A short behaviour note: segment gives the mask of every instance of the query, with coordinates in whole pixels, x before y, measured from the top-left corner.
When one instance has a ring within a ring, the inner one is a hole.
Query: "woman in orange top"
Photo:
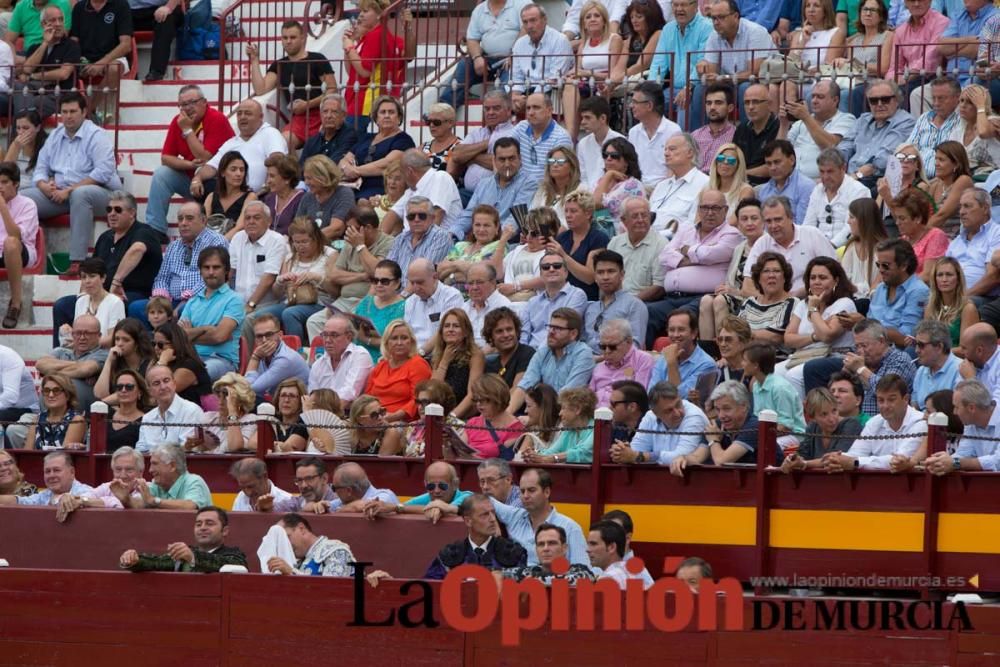
[[[383,332],[381,349],[382,358],[371,372],[364,393],[377,397],[387,412],[385,418],[386,422],[410,421],[416,418],[417,412],[415,397],[415,388],[418,383],[431,377],[432,373],[430,366],[419,354],[414,333],[404,319],[396,319],[389,323]]]

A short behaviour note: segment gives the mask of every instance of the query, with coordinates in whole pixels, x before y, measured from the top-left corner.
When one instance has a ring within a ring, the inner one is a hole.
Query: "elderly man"
[[[173,375],[168,367],[160,365],[151,365],[146,373],[146,381],[156,406],[143,416],[136,448],[140,452],[149,452],[157,443],[183,443],[193,434],[196,427],[192,425],[204,421],[204,414],[200,406],[181,397],[177,393]]]
[[[664,276],[664,299],[647,304],[649,320],[646,332],[646,347],[651,350],[655,340],[663,330],[668,314],[678,309],[698,310],[702,297],[715,286],[724,283],[728,267],[736,247],[743,238],[739,231],[727,222],[728,208],[725,194],[715,189],[704,189],[698,197],[698,224],[683,226],[669,242],[662,252],[659,259]]]
[[[395,504],[376,498],[371,498],[364,503],[362,510],[368,518],[373,519],[381,515],[394,514],[424,514],[432,523],[436,523],[444,515],[456,516],[463,501],[472,495],[472,492],[460,490],[458,473],[452,464],[438,460],[427,467],[424,476],[424,488],[428,491],[401,504]]]
[[[330,62],[324,54],[306,51],[307,35],[303,25],[297,21],[287,20],[281,25],[281,42],[286,55],[268,65],[266,73],[261,74],[259,50],[256,44],[248,42],[245,49],[249,60],[249,70],[251,83],[256,96],[262,96],[278,87],[280,101],[292,112],[290,122],[282,134],[293,152],[304,144],[307,137],[319,130],[321,123],[319,108],[325,92],[336,92],[337,84]]]
[[[408,188],[382,220],[381,227],[385,233],[395,234],[408,227],[406,220],[407,204],[412,197],[419,196],[427,198],[433,206],[432,224],[444,229],[457,239],[464,239],[470,229],[461,227],[462,202],[454,179],[447,173],[433,168],[429,156],[417,147],[405,151],[401,160],[402,174]]]
[[[344,542],[315,534],[307,520],[300,515],[292,513],[283,516],[278,525],[284,529],[297,562],[293,565],[276,556],[269,559],[267,563],[263,564],[268,572],[287,575],[328,576],[345,578],[352,576],[354,557],[348,545]]]
[[[13,92],[13,112],[15,116],[29,109],[35,109],[43,120],[57,112],[61,99],[75,87],[77,79],[76,65],[81,61],[80,43],[69,36],[65,23],[63,11],[57,5],[49,5],[42,12],[43,39],[40,44],[29,47],[26,52],[27,56],[21,65],[21,73]]]
[[[899,106],[900,91],[895,82],[877,79],[867,82],[866,93],[869,112],[862,113],[852,129],[845,135],[838,148],[848,161],[848,171],[857,179],[874,191],[875,181],[884,175],[889,156],[895,153],[899,145],[905,142],[915,124],[914,118]]]
[[[699,331],[697,313],[686,309],[677,309],[666,316],[666,329],[670,344],[664,347],[654,367],[650,382],[650,387],[661,381],[668,381],[678,388],[682,396],[687,397],[695,387],[700,376],[707,373],[714,372],[717,368],[714,361],[696,342]]]
[[[603,96],[592,96],[581,101],[579,108],[580,120],[580,129],[587,134],[577,142],[576,152],[580,162],[580,180],[582,185],[593,191],[599,181],[605,172],[603,157],[603,146],[612,139],[626,137],[608,127],[612,113],[609,102]]]
[[[211,505],[211,495],[207,485],[201,476],[187,471],[185,452],[181,446],[161,440],[151,451],[150,460],[150,472],[153,482],[148,484],[143,480],[139,480],[137,486],[139,497],[132,496],[132,507],[152,509],[198,509]],[[149,429],[146,423],[144,417],[144,428]]]
[[[859,353],[845,353],[843,360],[844,370],[857,374],[865,385],[865,396],[862,403],[862,412],[871,415],[876,414],[878,407],[876,392],[879,383],[886,375],[896,375],[909,384],[914,378],[915,368],[909,356],[890,343],[886,329],[879,321],[872,319],[864,319],[854,326],[855,345]],[[905,395],[910,396],[908,387]]]
[[[691,134],[682,133],[673,135],[666,141],[663,152],[665,164],[670,171],[671,175],[658,183],[650,195],[649,208],[656,216],[654,230],[669,238],[681,228],[695,224],[698,210],[698,196],[709,184],[709,177],[697,168],[698,160],[698,148]]]
[[[732,86],[722,82],[716,82],[709,85],[705,94],[704,111],[707,124],[691,132],[697,145],[700,158],[699,169],[707,175],[710,171],[711,165],[723,144],[732,142],[736,127],[730,120],[735,109],[734,90]],[[687,97],[687,86],[679,93]],[[675,97],[675,102],[680,106],[681,100]],[[711,22],[702,16],[710,27]]]
[[[332,486],[337,497],[329,501],[319,501],[326,504],[326,509],[330,512],[361,513],[369,501],[376,500],[395,505],[399,503],[398,498],[394,492],[389,489],[379,489],[371,484],[364,470],[359,464],[352,462],[339,464],[333,473]]]
[[[353,209],[345,221],[344,246],[335,263],[326,262],[326,281],[332,288],[339,288],[339,296],[332,306],[343,311],[352,311],[370,290],[370,280],[378,263],[387,256],[394,239],[380,230],[378,216],[372,207],[362,204]],[[325,309],[307,318],[307,327],[310,339],[315,337],[329,313]],[[284,321],[290,311],[286,308],[281,315]]]
[[[273,395],[283,380],[294,378],[304,383],[308,380],[310,370],[306,362],[298,352],[284,343],[281,325],[277,317],[269,313],[264,313],[253,321],[253,334],[254,346],[244,372],[245,377],[260,400],[266,395]]]
[[[910,16],[907,20],[895,26],[894,43],[900,46],[892,50],[885,77],[889,80],[898,81],[908,93],[925,83],[934,74],[923,74],[934,72],[941,63],[942,57],[941,47],[938,43],[949,24],[948,18],[932,7],[928,0],[912,0],[905,4]],[[954,53],[954,49],[945,49],[944,54]],[[920,113],[917,108],[911,107],[911,112]]]
[[[753,411],[778,407],[772,397],[774,388],[763,386],[780,379],[770,371],[763,382],[755,381],[753,396],[740,381],[730,380],[724,381],[713,389],[708,401],[717,415],[704,432],[708,445],[707,449],[715,466],[731,463],[756,463],[758,421]],[[794,416],[778,410],[785,422],[799,421],[801,429],[805,429],[800,408]],[[775,463],[780,463],[782,440],[793,440],[795,436],[782,436],[778,439]],[[789,397],[786,384],[784,395]]]
[[[623,257],[612,250],[602,250],[594,254],[592,262],[595,278],[599,291],[598,299],[588,303],[584,312],[584,330],[585,340],[596,354],[601,354],[602,341],[599,333],[603,324],[613,319],[624,319],[630,326],[629,340],[631,341],[633,332],[639,336],[643,336],[647,326],[648,316],[646,305],[636,297],[624,290],[625,266]],[[641,339],[637,344],[642,345]]]
[[[9,7],[5,12],[7,16],[3,27],[8,28],[2,38],[13,48],[19,41],[23,42],[22,49],[26,49],[41,43],[43,37],[42,14],[45,8],[51,6],[61,9],[66,20],[67,31],[71,26],[72,18],[72,6],[67,0],[32,0],[32,2],[22,4],[14,3],[14,11],[9,13]],[[23,61],[23,57],[18,56],[18,62]]]
[[[909,399],[909,380],[894,374],[888,374],[878,382],[876,389],[878,413],[870,419],[846,454],[838,451],[825,454],[822,461],[827,472],[849,472],[855,470],[890,470],[899,471],[910,469],[912,458],[926,437],[927,427],[923,412],[912,408]]]
[[[350,318],[342,314],[336,314],[326,321],[321,334],[325,354],[317,358],[309,371],[308,386],[310,392],[320,389],[330,389],[336,392],[342,401],[349,403],[362,394],[373,365],[370,354],[362,347],[353,342],[357,335],[357,330]]]
[[[466,537],[443,547],[428,568],[424,576],[425,579],[440,580],[444,579],[449,570],[463,564],[472,564],[481,566],[491,570],[525,566],[527,562],[527,551],[521,544],[500,535],[497,517],[489,496],[478,493],[469,496],[463,501],[459,509],[459,514],[465,522],[468,532]]]
[[[700,56],[696,53],[703,50],[713,31],[712,19],[700,12],[698,0],[677,0],[671,3],[673,18],[662,29],[649,70],[648,80],[663,81],[669,73],[673,89],[672,96],[677,109],[678,124],[687,128],[686,114],[693,109],[692,118],[697,116],[700,124],[701,107],[691,107],[691,87],[700,76],[697,67]],[[719,91],[710,86],[705,95],[705,110],[711,123],[714,103],[708,103],[708,98]],[[725,96],[732,105],[732,88],[728,86],[724,89],[730,92]],[[729,130],[729,139],[733,131]]]
[[[433,265],[444,259],[454,243],[451,233],[432,223],[432,202],[424,196],[416,195],[408,201],[406,217],[409,227],[395,238],[386,258],[399,264],[403,274],[403,288],[407,285],[410,264],[418,258],[424,259]]]
[[[967,295],[980,297],[993,296],[1000,283],[1000,272],[997,268],[998,249],[1000,249],[1000,225],[991,221],[991,209],[992,199],[989,193],[979,188],[971,188],[964,191],[960,197],[959,212],[961,228],[958,234],[951,242],[945,254],[959,261],[963,271]],[[992,323],[1000,323],[997,318],[988,316],[988,311],[995,310],[987,305],[981,314],[983,320]]]
[[[522,473],[519,482],[522,507],[514,507],[503,503],[495,498],[491,498],[498,519],[506,527],[508,536],[522,546],[528,553],[528,565],[538,564],[538,557],[534,548],[535,527],[544,523],[560,526],[566,531],[569,547],[568,560],[572,563],[587,563],[586,547],[582,531],[576,522],[557,511],[551,504],[552,478],[546,469],[529,468]]]
[[[847,133],[854,127],[856,119],[853,115],[839,110],[841,91],[837,83],[832,79],[822,79],[814,85],[811,94],[811,105],[807,105],[804,101],[784,101],[779,114],[779,125],[778,138],[789,140],[793,146],[799,168],[806,177],[815,180],[821,177],[816,161],[822,151],[836,148]]]
[[[265,160],[272,155],[284,155],[288,149],[286,141],[280,132],[264,120],[262,106],[255,100],[249,99],[240,103],[236,111],[238,133],[223,143],[210,159],[198,168],[190,184],[190,192],[193,197],[201,199],[214,189],[214,182],[221,159],[227,152],[234,151],[239,152],[247,163],[246,183],[250,190],[257,191],[264,185],[266,174]]]
[[[675,471],[682,471],[687,464],[700,464],[708,458],[708,449],[704,446],[702,433],[708,426],[708,418],[698,406],[682,398],[676,385],[663,381],[652,385],[649,395],[649,410],[638,424],[638,431],[630,443],[619,439],[612,444],[611,457],[614,462],[621,464],[634,464],[653,463],[670,466]]]
[[[162,236],[163,241],[167,236],[167,213],[171,195],[190,196],[191,180],[196,170],[206,163],[235,134],[226,115],[210,106],[201,88],[194,84],[182,86],[178,94],[178,105],[180,112],[170,122],[161,156],[161,164],[154,173],[150,185],[145,221]]]
[[[936,391],[953,389],[960,379],[959,368],[961,360],[951,352],[951,333],[948,325],[939,320],[924,320],[917,325],[914,331],[915,347],[919,364],[913,379],[911,398],[913,406],[919,410],[924,410],[926,397]]]
[[[554,252],[548,252],[539,260],[544,287],[538,294],[530,299],[523,310],[524,318],[521,338],[521,342],[537,349],[545,345],[547,338],[551,331],[550,318],[556,309],[569,308],[583,314],[587,304],[586,294],[579,288],[568,283],[569,272],[561,255]]]
[[[168,245],[159,270],[153,282],[151,296],[160,296],[170,300],[176,311],[200,289],[204,286],[197,263],[197,259],[203,249],[215,246],[228,248],[229,242],[220,233],[206,227],[206,219],[202,206],[195,202],[186,202],[179,209],[177,215],[177,226],[179,237]],[[148,325],[145,310],[148,299],[136,299],[128,302],[128,316],[142,321]]]
[[[660,157],[666,155],[666,142],[673,136],[681,132],[681,128],[665,116],[664,101],[661,84],[646,80],[633,90],[629,104],[635,124],[629,129],[628,140],[634,147],[638,156],[643,183],[648,190],[654,188],[668,176],[668,167]],[[697,152],[690,159],[691,164],[697,164]],[[678,161],[683,159],[678,155]]]
[[[486,317],[491,312],[502,307],[509,307],[513,304],[509,299],[497,290],[497,272],[493,264],[483,261],[472,265],[466,273],[466,285],[469,299],[463,303],[462,308],[470,318],[476,343],[481,347],[487,346],[482,332]]]
[[[529,3],[521,6],[520,13],[522,35],[513,43],[512,50],[510,82],[513,109],[517,114],[527,109],[527,97],[533,92],[559,94],[552,84],[566,76],[575,65],[572,44],[557,30],[547,25],[547,13],[540,5]],[[565,145],[573,145],[567,140]]]
[[[294,484],[299,489],[299,495],[275,503],[274,512],[297,512],[321,514],[329,512],[334,503],[338,501],[338,495],[331,489],[329,476],[324,461],[316,456],[299,459],[295,462]]]
[[[43,473],[46,489],[28,496],[0,495],[0,505],[48,506],[58,504],[63,496],[67,494],[90,499],[94,489],[88,485],[79,482],[75,476],[75,469],[72,457],[68,452],[63,451],[49,452],[45,457],[43,463]]]
[[[826,148],[820,154],[816,161],[819,167],[820,181],[815,187],[810,196],[805,217],[801,225],[817,228],[830,240],[834,247],[842,247],[851,235],[851,231],[847,221],[849,204],[855,200],[870,197],[870,191],[861,183],[846,175],[846,163],[841,153],[836,148]]]
[[[187,545],[182,542],[175,542],[167,545],[167,552],[163,554],[141,554],[131,548],[122,554],[119,561],[119,567],[135,572],[150,571],[215,573],[227,566],[239,566],[246,568],[248,564],[245,554],[239,547],[225,546],[224,541],[228,534],[228,516],[223,509],[209,505],[196,511],[194,527],[194,545]]]
[[[274,304],[277,300],[272,290],[284,260],[289,252],[289,245],[286,237],[270,229],[271,215],[267,205],[260,200],[247,203],[243,210],[244,229],[236,233],[230,244],[232,267],[235,277],[232,281],[235,292],[245,301],[247,320],[244,326],[249,327],[255,319],[254,314],[258,307]]]
[[[965,355],[965,360],[960,364],[959,373],[963,379],[976,379],[986,386],[996,400],[1000,395],[1000,348],[998,344],[997,332],[993,326],[986,323],[978,323],[965,329],[962,333],[960,341],[960,346]]]
[[[72,378],[79,406],[87,410],[95,398],[93,387],[107,359],[108,351],[100,346],[100,323],[94,315],[85,314],[74,319],[72,327],[72,348],[56,347],[52,354],[43,356],[36,361],[35,367],[40,376],[44,376],[56,373]]]
[[[236,370],[238,362],[238,332],[245,315],[243,299],[227,285],[230,272],[230,257],[227,248],[214,246],[203,249],[198,256],[198,264],[204,287],[196,292],[188,302],[183,315],[178,324],[187,334],[205,365],[210,377],[214,381],[227,372]]]
[[[977,380],[963,380],[954,387],[953,400],[956,414],[964,426],[963,435],[954,454],[943,451],[932,453],[924,462],[927,470],[936,475],[943,475],[958,471],[1000,471],[1000,441],[997,437],[1000,433],[1000,411],[988,388]]]
[[[408,283],[411,294],[407,297],[404,309],[405,318],[412,328],[416,337],[416,341],[423,354],[429,353],[443,314],[453,308],[461,309],[463,305],[462,295],[457,289],[440,281],[433,263],[425,259],[415,259],[410,263],[407,273]]]
[[[292,494],[277,487],[268,477],[267,467],[264,461],[254,458],[245,458],[236,462],[230,467],[229,474],[236,482],[240,490],[233,503],[232,511],[237,512],[270,512],[276,503],[290,499]]]
[[[536,188],[541,182],[546,170],[547,159],[551,150],[559,146],[573,146],[573,140],[566,131],[553,117],[552,99],[547,95],[535,92],[529,95],[525,102],[525,120],[517,124],[514,137],[519,141],[521,160],[521,168],[529,188]]]
[[[590,389],[596,394],[599,407],[610,407],[614,384],[623,380],[633,380],[645,386],[649,381],[655,361],[651,355],[639,349],[634,342],[632,328],[626,319],[610,319],[601,324],[598,338],[601,360],[595,367],[589,385]]]
[[[754,244],[747,259],[747,266],[753,266],[762,252],[775,252],[785,257],[793,270],[793,295],[799,297],[804,296],[805,291],[802,285],[802,277],[809,262],[816,257],[821,256],[836,257],[836,250],[828,238],[815,227],[795,225],[792,207],[787,197],[775,196],[764,200],[761,213],[764,221],[765,233]],[[750,280],[747,276],[745,283]],[[752,282],[744,286],[749,287]]]
[[[923,113],[919,116],[906,141],[916,147],[920,153],[927,178],[934,178],[936,170],[935,149],[941,142],[949,140],[960,120],[957,108],[962,87],[954,78],[943,76],[935,79],[930,85],[932,97],[931,109]],[[919,113],[919,107],[911,106],[913,113]]]
[[[305,142],[300,153],[300,164],[304,164],[307,159],[315,155],[324,155],[339,164],[340,161],[358,141],[358,136],[354,127],[345,123],[346,115],[346,102],[342,95],[332,92],[328,92],[322,98],[319,107],[320,126],[317,132],[308,138]]]
[[[121,187],[121,181],[117,173],[112,143],[104,131],[86,118],[87,103],[82,94],[69,91],[60,97],[60,113],[62,125],[52,132],[39,152],[33,174],[34,186],[24,190],[22,194],[35,202],[41,220],[68,213],[70,216],[70,275],[78,274],[78,263],[89,256],[88,250],[93,239],[95,212],[103,212],[109,202],[110,192]]]
[[[508,76],[507,61],[511,54],[515,42],[521,35],[522,20],[520,10],[524,5],[523,0],[493,0],[476,5],[471,14],[465,37],[468,57],[460,60],[453,77],[442,85],[439,100],[457,109],[463,106],[468,91],[471,86],[496,79],[505,82]]]
[[[738,85],[737,100],[743,100],[751,77],[759,72],[761,63],[772,54],[774,45],[767,29],[741,16],[741,9],[736,0],[719,0],[708,7],[708,15],[716,31],[709,36],[704,48],[704,58],[697,63],[696,70],[698,76],[703,77],[710,83],[718,80]],[[705,89],[702,84],[696,84],[693,93],[693,109],[702,109]],[[746,118],[746,107],[741,105],[740,118]],[[696,123],[700,127],[700,117]]]
[[[755,84],[748,87],[743,96],[743,102],[746,119],[737,125],[732,142],[742,150],[746,166],[747,179],[751,185],[761,185],[767,181],[769,176],[765,160],[765,146],[778,136],[779,120],[770,110],[768,86],[761,84]]]
[[[452,147],[448,163],[447,171],[458,179],[464,169],[464,180],[458,181],[464,184],[465,191],[475,191],[479,183],[499,171],[494,165],[495,146],[499,139],[515,136],[515,128],[511,120],[511,99],[503,90],[493,88],[482,97],[482,106],[483,122],[481,126],[470,128],[463,139]],[[505,13],[513,3],[508,1],[504,7]],[[484,5],[477,5],[476,11]]]
[[[513,483],[513,473],[508,461],[498,458],[491,458],[480,463],[477,467],[477,473],[481,490],[486,495],[512,507],[522,507],[519,487]]]
[[[548,335],[544,345],[538,347],[518,385],[512,390],[509,407],[510,413],[517,413],[524,403],[527,391],[539,383],[544,383],[554,388],[557,392],[567,388],[587,386],[594,367],[593,353],[581,339],[582,319],[578,311],[570,307],[562,307],[552,311],[549,321]]]
[[[623,287],[626,291],[642,301],[655,301],[662,295],[664,274],[659,257],[668,240],[664,236],[652,228],[649,202],[643,197],[629,197],[622,203],[621,223],[626,230],[609,240],[607,250],[619,253],[628,269],[624,275]]]
[[[794,213],[793,223],[800,225],[805,221],[810,198],[816,186],[815,180],[808,179],[798,167],[799,163],[794,145],[786,139],[780,138],[768,143],[764,148],[765,163],[770,179],[758,188],[758,200],[764,200],[777,196],[783,196],[790,200]]]
[[[128,445],[115,450],[111,458],[111,470],[114,477],[111,481],[103,483],[85,496],[70,494],[64,494],[60,499],[57,520],[63,522],[72,512],[89,507],[120,509],[131,506],[130,498],[136,491],[138,480],[142,478],[145,463],[143,455]]]
[[[485,175],[479,180],[467,205],[460,215],[458,226],[468,232],[472,227],[473,212],[482,205],[489,205],[496,209],[501,219],[501,228],[513,227],[517,231],[518,225],[509,211],[514,205],[529,205],[539,185],[538,181],[530,181],[528,175],[522,168],[521,146],[516,136],[504,136],[495,141],[493,148],[492,162],[493,172]]]

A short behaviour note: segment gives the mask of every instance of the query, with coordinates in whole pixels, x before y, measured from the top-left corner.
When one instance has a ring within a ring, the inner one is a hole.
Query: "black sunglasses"
[[[116,212],[114,213],[120,214],[124,212],[125,208],[121,206],[113,206],[109,205],[105,207],[107,213]]]
[[[407,213],[405,218],[409,221],[413,221],[418,219],[421,220],[425,220],[429,218],[429,214],[425,212],[414,212],[412,213]]]
[[[368,281],[372,284],[386,286],[391,285],[394,280],[393,278],[385,278],[371,277]]]
[[[560,263],[546,263],[540,264],[540,269],[544,271],[553,270],[560,270],[564,267],[564,263],[558,262]]]
[[[890,95],[887,96],[870,96],[866,99],[868,99],[869,106],[880,105],[889,105],[896,96]]]
[[[610,152],[603,152],[602,155],[603,159],[619,159],[622,157],[620,153]]]
[[[132,383],[119,383],[115,385],[115,390],[119,392],[124,391],[131,391],[136,388],[136,384]]]
[[[445,482],[441,482],[435,483],[431,482],[425,484],[425,489],[430,492],[436,488],[442,491],[446,491],[450,489],[450,484]]]
[[[153,343],[154,347],[158,349],[163,349],[171,344],[166,342],[160,341],[158,341]]]
[[[617,350],[620,344],[607,344],[601,343],[599,345],[600,349],[606,352],[611,352]]]

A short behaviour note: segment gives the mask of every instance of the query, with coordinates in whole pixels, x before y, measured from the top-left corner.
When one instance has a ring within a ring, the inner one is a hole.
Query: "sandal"
[[[16,328],[20,316],[21,308],[20,306],[14,306],[11,304],[8,308],[5,316],[2,322],[2,327],[5,329],[12,329]]]

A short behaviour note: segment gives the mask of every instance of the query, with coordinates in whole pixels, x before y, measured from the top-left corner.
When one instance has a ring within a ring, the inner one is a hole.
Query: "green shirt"
[[[587,428],[582,430],[561,430],[552,445],[538,453],[545,456],[566,453],[565,463],[591,463],[593,455],[593,432],[594,422],[590,421]]]
[[[788,381],[773,373],[766,377],[763,383],[754,382],[752,391],[753,397],[753,408],[756,415],[766,409],[775,411],[778,417],[778,424],[795,433],[805,433],[805,423],[802,402],[797,392]]]
[[[14,7],[8,27],[8,31],[21,35],[24,40],[23,48],[25,51],[34,45],[41,44],[43,37],[43,31],[41,23],[41,11],[50,6],[57,6],[62,12],[64,17],[65,29],[68,35],[71,28],[71,9],[68,0],[51,0],[41,7],[36,7],[32,0],[21,0]]]
[[[189,500],[195,503],[199,509],[212,504],[211,494],[207,485],[201,476],[190,473],[184,473],[172,484],[168,490],[164,490],[154,482],[148,485],[150,492],[154,497],[166,500]]]

